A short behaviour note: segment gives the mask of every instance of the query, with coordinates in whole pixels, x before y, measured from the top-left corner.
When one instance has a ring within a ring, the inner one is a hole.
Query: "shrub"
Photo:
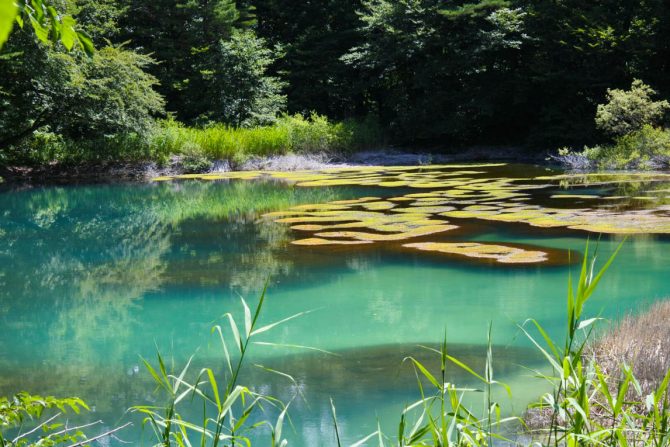
[[[571,156],[580,155],[590,161],[589,166],[597,167],[603,169],[661,169],[670,165],[670,131],[653,127],[649,125],[645,125],[639,130],[617,138],[614,144],[590,147],[586,147],[581,154],[570,153]]]
[[[183,155],[180,161],[180,164],[185,173],[200,173],[208,171],[211,167],[211,163],[204,155],[200,146],[191,142],[187,142],[182,148]]]
[[[637,79],[632,82],[631,90],[607,89],[607,103],[598,106],[595,121],[598,128],[610,136],[619,137],[641,130],[646,125],[655,125],[659,124],[670,105],[667,100],[655,101],[651,98],[657,93],[650,87]]]

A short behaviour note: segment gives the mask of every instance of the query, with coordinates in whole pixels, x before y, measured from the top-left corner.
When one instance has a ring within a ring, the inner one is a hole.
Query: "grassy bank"
[[[253,157],[264,157],[276,155],[325,153],[331,155],[338,155],[381,146],[384,142],[382,133],[374,118],[333,122],[322,116],[314,114],[308,118],[298,115],[280,117],[273,125],[248,128],[241,127],[237,128],[220,124],[202,128],[188,127],[174,120],[159,121],[147,135],[141,136],[135,134],[110,136],[101,140],[71,141],[49,132],[37,132],[21,145],[0,151],[0,164],[39,167],[52,165],[69,166],[111,163],[156,162],[159,166],[168,164],[172,158],[178,157],[185,171],[204,171],[216,160],[225,161],[234,167]]]
[[[559,151],[557,159],[569,169],[584,170],[662,170],[670,168],[670,130],[662,128],[656,128],[646,124],[641,129],[616,138],[612,143],[590,147],[586,147],[581,151],[574,151],[566,148]]]

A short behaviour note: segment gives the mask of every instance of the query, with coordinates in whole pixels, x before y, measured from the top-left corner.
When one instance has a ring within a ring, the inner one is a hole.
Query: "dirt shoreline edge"
[[[547,153],[533,153],[510,147],[475,147],[461,152],[453,153],[438,153],[428,150],[415,150],[390,148],[360,152],[346,155],[336,155],[325,153],[303,154],[291,154],[251,158],[237,165],[225,160],[218,160],[211,162],[209,168],[198,172],[218,172],[259,170],[280,171],[312,170],[352,166],[419,166],[440,163],[463,162],[499,162],[549,164]],[[7,183],[36,182],[99,181],[140,181],[159,176],[184,174],[195,172],[187,168],[182,157],[174,156],[162,167],[155,161],[89,163],[77,165],[63,165],[55,163],[38,167],[16,166],[0,166],[0,179]]]

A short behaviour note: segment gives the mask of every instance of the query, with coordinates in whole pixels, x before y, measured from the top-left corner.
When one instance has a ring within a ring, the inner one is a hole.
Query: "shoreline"
[[[537,164],[551,166],[556,164],[549,161],[546,154],[535,154],[518,148],[508,147],[474,147],[462,152],[448,153],[436,153],[429,150],[415,150],[391,148],[363,151],[351,154],[339,154],[335,155],[324,153],[278,155],[263,157],[253,157],[236,166],[227,160],[213,160],[208,169],[196,173],[209,173],[239,171],[283,171],[316,170],[343,167],[382,166],[415,166],[459,162],[496,162]],[[65,183],[83,181],[142,181],[157,177],[194,173],[184,167],[180,156],[173,156],[164,167],[153,161],[88,163],[76,165],[60,165],[55,163],[38,167],[24,166],[12,166],[0,167],[0,184],[35,183]]]

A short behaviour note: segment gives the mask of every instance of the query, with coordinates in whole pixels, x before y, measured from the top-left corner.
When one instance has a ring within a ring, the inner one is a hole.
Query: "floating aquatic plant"
[[[526,264],[541,263],[548,260],[548,254],[542,251],[532,250],[527,250],[520,248],[496,244],[487,244],[471,242],[447,243],[423,242],[425,243],[416,243],[404,244],[403,247],[412,248],[424,251],[429,251],[456,255],[460,255],[472,258],[481,258],[494,260],[499,263],[510,264]]]
[[[473,165],[439,165],[416,167],[382,167],[376,166],[336,168],[312,171],[270,172],[255,171],[208,174],[194,174],[172,177],[158,177],[157,181],[180,179],[220,180],[225,179],[250,180],[264,178],[280,180],[302,187],[345,186],[362,186],[413,189],[427,189],[431,191],[410,193],[388,198],[372,197],[296,206],[290,210],[265,215],[279,223],[291,224],[293,229],[298,231],[331,232],[352,229],[364,234],[389,233],[381,236],[371,236],[367,239],[386,240],[402,240],[409,234],[419,234],[418,228],[428,225],[445,225],[444,218],[475,219],[498,222],[523,223],[537,227],[560,227],[584,231],[614,234],[649,233],[670,233],[670,210],[665,208],[664,198],[652,191],[640,190],[639,186],[645,182],[670,182],[670,174],[601,174],[506,177],[498,175],[503,164],[490,163]],[[635,182],[630,195],[580,194],[579,187]],[[530,191],[556,187],[560,185],[572,188],[568,193],[544,195],[540,206]],[[565,209],[565,203],[569,199],[588,202],[588,207]],[[617,207],[625,207],[619,213]]]

